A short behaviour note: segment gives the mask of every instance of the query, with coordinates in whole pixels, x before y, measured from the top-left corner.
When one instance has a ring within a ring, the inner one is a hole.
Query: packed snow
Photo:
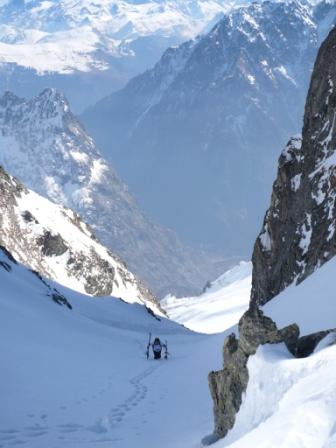
[[[161,301],[161,305],[168,314],[171,319],[182,324],[195,331],[208,334],[221,332],[237,323],[242,314],[247,310],[249,302],[251,288],[252,270],[252,262],[241,262],[241,263],[225,273],[215,281],[209,284],[208,288],[199,296],[191,297],[177,298],[171,295],[167,296]]]

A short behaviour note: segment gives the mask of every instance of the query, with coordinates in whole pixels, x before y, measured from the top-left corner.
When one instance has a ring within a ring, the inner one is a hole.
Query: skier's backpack
[[[162,348],[162,346],[159,338],[155,338],[153,345],[153,351],[156,352],[161,352]]]

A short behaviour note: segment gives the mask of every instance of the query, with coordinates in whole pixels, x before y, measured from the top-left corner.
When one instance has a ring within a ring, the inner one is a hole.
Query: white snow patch
[[[299,188],[301,183],[302,173],[295,175],[291,180],[291,187],[294,192],[296,192]]]
[[[306,219],[304,223],[303,223],[301,227],[300,232],[302,236],[300,241],[299,246],[302,250],[302,254],[305,255],[308,251],[310,245],[312,233],[312,231],[311,214],[306,213]]]
[[[259,239],[261,243],[262,247],[265,251],[270,251],[271,249],[271,238],[269,234],[268,227],[267,223],[264,228],[264,231],[260,234]]]
[[[251,289],[252,271],[252,262],[241,262],[240,264],[225,273],[215,281],[211,283],[204,293],[199,296],[179,298],[169,295],[161,301],[161,305],[168,314],[171,319],[184,325],[192,330],[204,333],[217,333],[223,331],[236,324],[248,307]]]

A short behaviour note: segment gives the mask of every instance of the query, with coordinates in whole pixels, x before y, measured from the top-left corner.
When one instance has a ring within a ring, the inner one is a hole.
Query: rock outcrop
[[[336,194],[336,127],[336,29],[333,29],[321,47],[314,68],[306,104],[302,137],[293,137],[280,156],[278,175],[274,184],[271,205],[266,214],[262,230],[256,241],[253,256],[253,270],[250,308],[242,317],[239,323],[239,339],[233,334],[226,339],[224,347],[224,370],[209,373],[209,384],[214,403],[215,433],[216,437],[224,437],[234,424],[236,414],[241,406],[243,393],[246,389],[249,378],[247,363],[249,356],[255,354],[258,347],[263,344],[284,342],[292,354],[297,357],[309,356],[318,344],[333,329],[329,329],[300,337],[300,328],[294,323],[285,329],[279,329],[271,319],[263,314],[262,306],[291,284],[301,282],[336,253],[335,240],[336,210],[335,206]]]
[[[264,315],[262,311],[257,308],[252,308],[244,314],[239,323],[239,340],[234,333],[233,333],[225,339],[223,354],[224,360],[224,369],[217,372],[211,372],[209,375],[209,384],[212,397],[214,403],[215,433],[217,437],[224,437],[234,424],[236,414],[241,406],[243,393],[246,389],[249,378],[247,363],[249,356],[254,355],[260,345],[268,343],[271,344],[284,342],[290,351],[295,355],[296,345],[299,334],[299,330],[298,325],[294,324],[279,331],[272,319]]]

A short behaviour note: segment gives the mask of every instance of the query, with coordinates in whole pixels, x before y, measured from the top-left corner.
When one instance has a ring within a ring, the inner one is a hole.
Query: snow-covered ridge
[[[1,168],[0,175],[0,185],[1,191],[0,206],[1,212],[0,225],[1,231],[0,242],[14,257],[18,261],[45,276],[73,290],[95,296],[105,296],[110,295],[121,298],[127,302],[145,304],[158,311],[154,298],[149,291],[144,288],[139,281],[126,267],[120,259],[108,251],[97,241],[90,228],[71,210],[55,204],[33,192],[24,188],[17,180],[9,176]]]
[[[241,262],[240,264],[226,272],[216,280],[208,284],[202,294],[198,296],[192,297],[177,298],[171,295],[164,298],[160,303],[171,319],[176,321],[195,331],[211,334],[212,333],[222,332],[237,324],[240,318],[248,307],[250,297],[252,274],[252,266],[251,262]]]

